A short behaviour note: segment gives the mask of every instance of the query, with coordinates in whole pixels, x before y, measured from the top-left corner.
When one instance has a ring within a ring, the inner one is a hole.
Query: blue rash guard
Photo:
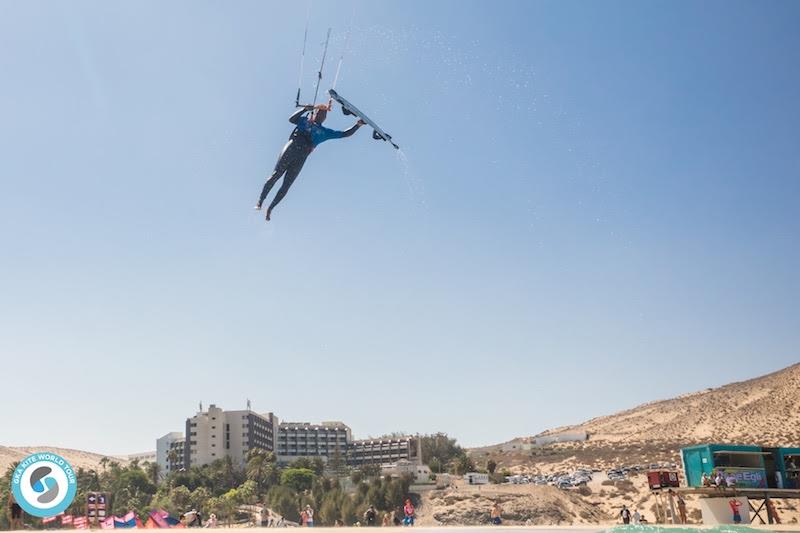
[[[350,136],[357,128],[344,131],[333,130],[317,124],[313,122],[306,116],[301,116],[297,121],[297,129],[311,138],[312,148],[328,140],[342,138]]]

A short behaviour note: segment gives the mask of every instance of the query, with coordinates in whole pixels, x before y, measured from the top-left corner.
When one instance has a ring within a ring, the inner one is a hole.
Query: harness
[[[295,141],[299,141],[306,144],[311,148],[313,147],[313,142],[311,134],[310,129],[305,131],[300,129],[299,125],[294,128],[294,129],[290,135],[290,140]]]

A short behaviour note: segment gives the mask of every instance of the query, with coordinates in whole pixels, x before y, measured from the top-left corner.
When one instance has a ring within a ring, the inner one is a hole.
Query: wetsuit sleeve
[[[342,131],[333,131],[331,138],[343,138],[348,137],[354,134],[361,126],[358,122],[351,127],[346,130]]]
[[[308,110],[304,108],[300,108],[294,113],[290,116],[289,121],[290,122],[297,125],[299,120]]]

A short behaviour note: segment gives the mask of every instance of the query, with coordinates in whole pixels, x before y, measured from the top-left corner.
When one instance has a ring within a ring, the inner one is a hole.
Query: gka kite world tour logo
[[[70,464],[60,456],[49,452],[32,454],[19,463],[12,476],[12,492],[16,501],[26,513],[38,517],[48,517],[55,516],[65,511],[74,500],[77,488],[76,476]]]

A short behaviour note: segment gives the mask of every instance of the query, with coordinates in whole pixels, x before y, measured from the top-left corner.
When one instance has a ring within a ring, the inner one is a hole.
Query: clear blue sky
[[[0,444],[48,444],[121,454],[154,448],[154,438],[181,427],[200,400],[230,408],[254,407],[293,420],[345,420],[359,437],[394,431],[447,432],[469,445],[492,443],[631,407],[636,404],[763,374],[800,361],[800,141],[800,4],[793,2],[314,2],[303,91],[309,97],[326,27],[335,28],[322,89],[328,88],[351,21],[353,30],[337,89],[393,133],[408,161],[363,129],[352,138],[320,145],[268,225],[251,208],[290,131],[306,8],[304,2],[5,2],[0,3],[0,348],[2,359]],[[327,125],[343,129],[353,122],[335,110]]]

